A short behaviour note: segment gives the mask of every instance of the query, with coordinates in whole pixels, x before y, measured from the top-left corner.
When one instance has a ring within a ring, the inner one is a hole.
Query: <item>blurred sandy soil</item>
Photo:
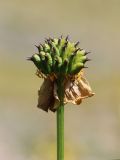
[[[87,64],[89,67],[86,71],[86,75],[96,95],[95,96],[84,101],[81,106],[73,106],[69,104],[65,108],[65,160],[105,160],[120,159],[120,70],[120,0],[93,0],[89,1],[85,0],[64,1],[46,0],[23,1],[15,0],[5,1],[0,0],[0,160],[56,160],[56,118],[55,114],[49,112],[48,114],[40,110],[36,107],[37,101],[37,91],[39,88],[42,81],[38,77],[34,75],[36,70],[32,63],[28,63],[25,59],[37,51],[34,45],[44,41],[44,38],[50,36],[59,37],[62,33],[65,37],[68,33],[73,41],[81,40],[80,46],[93,53],[88,56],[93,60]]]

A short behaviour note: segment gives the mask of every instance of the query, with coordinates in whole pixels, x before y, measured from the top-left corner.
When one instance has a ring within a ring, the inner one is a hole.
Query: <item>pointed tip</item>
[[[51,49],[52,47],[52,41],[50,41],[52,40],[48,41],[48,45],[49,45]]]
[[[65,44],[67,48],[68,42],[68,41],[67,40]]]
[[[77,52],[78,51],[81,49],[79,48],[75,50],[74,53],[75,55]]]
[[[39,52],[40,50],[40,46],[35,45],[35,46],[38,50]]]
[[[75,43],[74,47],[75,45],[75,49],[79,44],[81,42],[77,41],[79,42]]]
[[[92,60],[88,58],[85,60],[90,61]]]
[[[85,49],[81,48],[80,47],[80,51],[83,51]]]
[[[60,39],[63,39],[63,35],[62,36],[61,34]]]
[[[49,38],[44,39],[47,41],[47,44],[50,40],[50,38]]]
[[[87,58],[84,60],[84,63],[88,61],[91,61],[91,59]]]
[[[41,43],[40,42],[40,46],[44,48],[43,44]]]
[[[38,47],[40,46],[34,45],[37,49]]]
[[[27,57],[26,60],[31,61],[32,59],[32,57]]]
[[[49,44],[48,43],[49,39],[45,38],[45,43]]]
[[[85,52],[85,56],[86,55],[92,52]]]
[[[60,45],[61,41],[60,37],[59,39],[58,37],[58,45]]]
[[[64,44],[64,45],[62,49],[62,52],[66,52],[65,51],[67,47],[68,41]]]
[[[50,37],[49,36],[49,41],[55,42],[54,41],[54,39]]]
[[[82,67],[85,68],[89,68],[86,66]]]
[[[68,41],[69,39],[69,35],[67,35],[65,40]]]

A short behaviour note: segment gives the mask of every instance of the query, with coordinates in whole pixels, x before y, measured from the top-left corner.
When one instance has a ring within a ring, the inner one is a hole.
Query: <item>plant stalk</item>
[[[58,96],[60,100],[60,102],[59,106],[57,110],[57,160],[64,160],[64,88],[63,79],[60,79],[58,82]]]

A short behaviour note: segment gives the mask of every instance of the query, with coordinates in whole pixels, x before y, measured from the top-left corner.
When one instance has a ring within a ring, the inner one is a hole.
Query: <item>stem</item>
[[[60,101],[59,108],[58,106],[57,113],[57,160],[64,160],[64,88],[63,81],[61,78],[58,82],[58,94]]]
[[[58,110],[57,111],[57,160],[64,160],[64,106],[59,106]]]

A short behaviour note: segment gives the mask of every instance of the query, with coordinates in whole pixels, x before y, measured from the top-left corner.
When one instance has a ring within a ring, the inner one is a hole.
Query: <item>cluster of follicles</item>
[[[71,77],[78,74],[83,68],[86,68],[85,65],[86,62],[90,60],[87,58],[87,54],[90,52],[87,52],[83,49],[79,47],[79,42],[75,43],[71,42],[68,37],[64,38],[62,36],[59,38],[51,38],[45,39],[45,43],[40,45],[36,46],[38,50],[38,53],[36,53],[31,57],[27,59],[33,61],[36,66],[38,70],[37,72],[38,76],[45,78],[48,77],[56,77],[56,78],[60,76],[69,76]]]

